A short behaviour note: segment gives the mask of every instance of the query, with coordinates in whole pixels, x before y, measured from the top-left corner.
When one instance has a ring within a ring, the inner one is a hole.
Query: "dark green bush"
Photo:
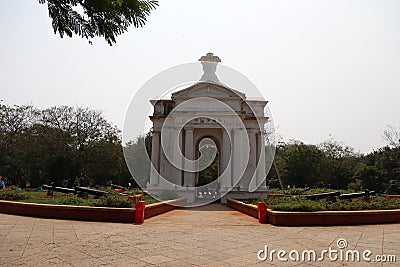
[[[394,209],[400,209],[400,200],[398,199],[380,198],[372,198],[370,202],[366,202],[361,198],[356,198],[358,199],[354,199],[351,201],[339,201],[335,203],[330,203],[327,205],[329,210],[345,210],[349,211],[360,210],[371,210]]]
[[[91,205],[91,201],[86,199],[81,198],[73,194],[70,194],[63,196],[60,198],[55,200],[56,203],[54,204],[66,205],[83,206],[87,206]]]
[[[158,202],[159,201],[155,199],[150,195],[143,195],[142,200],[143,201],[147,202],[146,203],[146,205],[153,204]]]
[[[25,191],[20,190],[13,186],[14,187],[9,187],[5,189],[0,189],[0,199],[3,200],[15,201],[16,200],[24,200],[29,198],[29,195],[24,192]]]
[[[367,210],[390,209],[400,209],[400,199],[378,198],[373,197],[369,203],[362,198],[353,199],[352,201],[344,200],[339,200],[336,202],[331,202],[324,199],[315,201],[313,200],[308,200],[300,196],[295,197],[268,198],[267,200],[254,199],[249,200],[250,203],[255,204],[259,202],[265,202],[269,208],[279,211],[300,211],[304,212],[319,211],[324,211],[328,210],[335,211],[346,211]]]
[[[107,196],[104,196],[100,197],[96,203],[94,203],[95,206],[104,207],[112,207],[127,208],[131,208],[132,206],[132,201],[130,200],[125,196],[118,194],[111,193]]]

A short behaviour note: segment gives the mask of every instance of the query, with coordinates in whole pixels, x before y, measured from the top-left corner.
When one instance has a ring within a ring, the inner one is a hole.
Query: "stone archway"
[[[218,170],[217,177],[213,180],[216,180],[220,174],[222,169],[221,162],[221,154],[223,153],[221,150],[221,139],[222,133],[221,129],[196,129],[194,132],[195,159],[199,159],[198,165],[199,169],[203,169],[204,166],[201,166],[202,161],[200,159],[200,151],[202,145],[207,145],[215,147],[218,164]],[[195,172],[195,187],[206,185],[200,182],[200,175],[201,171],[197,171],[199,172]],[[205,165],[210,165],[214,160],[211,162],[208,160]]]
[[[154,192],[171,189],[188,199],[189,203],[194,202],[196,198],[196,183],[198,172],[195,161],[197,157],[199,143],[206,137],[213,139],[219,152],[220,175],[218,179],[223,203],[229,197],[241,198],[256,197],[264,195],[266,191],[265,176],[264,123],[269,119],[264,116],[264,108],[268,101],[261,100],[248,100],[244,94],[226,86],[218,81],[215,74],[215,67],[219,60],[208,54],[203,60],[216,65],[212,68],[203,67],[205,73],[199,82],[189,87],[174,93],[170,99],[162,99],[150,101],[154,107],[153,115],[149,117],[153,123],[152,152],[150,181],[147,186],[148,190]],[[257,185],[254,191],[250,191],[251,186]]]

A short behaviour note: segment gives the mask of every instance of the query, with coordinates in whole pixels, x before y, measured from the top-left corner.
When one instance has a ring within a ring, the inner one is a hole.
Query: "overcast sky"
[[[207,52],[212,52],[221,58],[223,64],[232,67],[250,78],[266,96],[279,133],[285,140],[294,139],[316,144],[329,139],[329,135],[364,153],[384,145],[381,135],[387,125],[400,126],[400,1],[368,0],[260,1],[206,0],[198,1],[176,0],[160,0],[160,6],[151,14],[145,27],[141,29],[132,28],[117,39],[117,44],[111,47],[102,39],[94,39],[92,46],[86,40],[78,38],[61,38],[53,33],[46,6],[35,0],[1,0],[0,6],[0,98],[6,104],[31,104],[43,108],[55,105],[78,105],[103,110],[107,118],[122,129],[125,113],[134,94],[152,76],[170,67],[180,64],[194,62]]]

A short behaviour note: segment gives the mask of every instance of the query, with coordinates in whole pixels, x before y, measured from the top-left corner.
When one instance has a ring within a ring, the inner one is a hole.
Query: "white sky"
[[[199,1],[175,0],[161,0],[160,7],[154,11],[143,29],[130,28],[129,32],[119,37],[116,45],[111,47],[102,39],[95,39],[92,46],[86,40],[78,38],[61,38],[53,33],[46,6],[40,4],[35,0],[2,0],[0,5],[0,98],[6,104],[32,104],[41,108],[57,105],[78,105],[103,110],[107,118],[122,129],[125,113],[135,92],[152,76],[172,66],[195,61],[207,52],[212,51],[221,58],[223,63],[243,73],[255,83],[267,98],[279,133],[285,140],[296,139],[309,143],[318,143],[328,139],[330,134],[336,139],[365,153],[385,144],[380,136],[387,125],[400,126],[400,15],[400,1],[377,0],[373,1],[364,0],[266,1],[203,0]]]

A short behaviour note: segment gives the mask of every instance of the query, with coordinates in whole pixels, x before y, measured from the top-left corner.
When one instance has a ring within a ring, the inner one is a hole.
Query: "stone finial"
[[[221,60],[218,56],[214,56],[214,54],[212,53],[208,53],[204,56],[202,56],[199,60],[201,63],[203,67],[203,72],[204,72],[200,80],[200,81],[204,81],[219,82],[219,80],[216,74],[216,72],[217,64],[222,61]]]
[[[207,61],[208,62],[220,63],[221,61],[221,60],[218,56],[214,56],[214,54],[210,52],[205,55],[207,56],[203,56],[198,60],[201,62]]]

